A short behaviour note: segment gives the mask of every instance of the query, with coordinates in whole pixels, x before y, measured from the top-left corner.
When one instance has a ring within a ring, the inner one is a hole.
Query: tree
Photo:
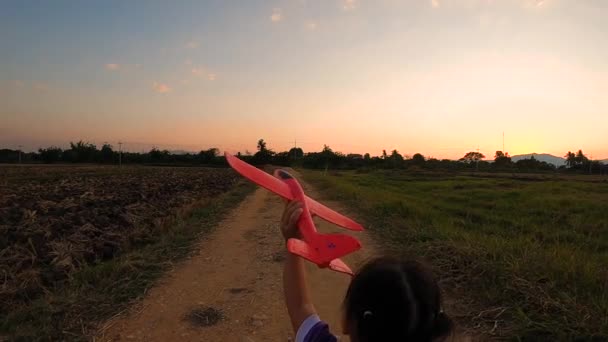
[[[205,150],[201,150],[198,155],[198,158],[201,163],[205,164],[209,164],[214,162],[217,157],[219,153],[219,149],[217,148],[212,148]]]
[[[152,162],[162,162],[167,160],[170,154],[168,150],[160,150],[155,147],[149,152],[150,160]]]
[[[60,160],[63,152],[61,148],[53,146],[52,146],[45,149],[39,149],[40,159],[45,163],[52,163],[56,162]]]
[[[18,161],[18,155],[19,151],[18,150],[6,149],[0,149],[0,163],[13,163]]]
[[[113,150],[112,145],[106,143],[105,142],[100,151],[101,162],[106,163],[110,163],[113,161],[115,153]]]
[[[472,151],[467,153],[459,160],[462,161],[469,163],[477,162],[485,158],[485,157],[486,156],[479,152],[474,152]]]
[[[369,153],[365,153],[363,159],[365,160],[363,161],[369,162],[371,158],[370,154]]]
[[[89,143],[81,140],[75,143],[70,141],[70,151],[71,161],[76,162],[91,162],[95,160],[95,157],[98,151],[95,144]]]
[[[404,159],[402,155],[401,155],[396,149],[391,152],[390,158],[396,161],[401,161],[401,163]]]
[[[303,157],[304,155],[304,153],[302,149],[298,147],[294,147],[289,150],[288,154],[291,158],[295,159],[299,159]]]
[[[382,150],[382,156],[381,158],[385,160],[389,157],[388,156],[386,150]]]
[[[504,153],[503,151],[496,151],[494,159],[494,165],[499,167],[503,167],[508,166],[512,163],[511,158],[508,153]]]
[[[272,161],[272,157],[275,153],[275,152],[267,148],[266,141],[265,143],[264,139],[259,139],[257,145],[258,152],[255,153],[251,161],[255,164],[267,164],[271,162]]]
[[[329,146],[324,144],[323,150],[321,151],[320,155],[323,166],[326,170],[331,165],[334,167],[338,166],[340,159],[341,155],[338,154],[333,151]]]
[[[260,139],[257,144],[257,148],[259,152],[263,152],[267,151],[266,146],[266,141],[265,143],[264,139]]]
[[[566,159],[566,163],[569,168],[571,168],[575,166],[576,164],[576,156],[574,152],[568,151],[564,157]]]
[[[403,163],[404,159],[402,155],[395,149],[396,150],[391,151],[391,155],[388,157],[388,161],[391,168],[399,168],[403,166]]]
[[[578,152],[574,153],[570,151],[568,151],[564,157],[566,160],[566,165],[570,168],[574,168],[578,169],[583,168],[588,168],[589,166],[589,159],[584,155],[583,151],[579,149]]]
[[[575,160],[577,165],[582,166],[590,161],[589,160],[584,154],[583,151],[579,149],[580,150],[576,153]]]
[[[555,166],[546,162],[540,161],[531,156],[531,158],[518,160],[515,164],[518,169],[524,171],[535,171],[539,170],[546,171],[550,171],[555,170]]]
[[[412,160],[412,164],[419,166],[421,166],[425,164],[425,158],[422,154],[418,153],[417,153],[413,155]]]

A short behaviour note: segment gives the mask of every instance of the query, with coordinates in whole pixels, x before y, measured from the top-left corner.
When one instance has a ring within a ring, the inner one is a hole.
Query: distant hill
[[[533,157],[537,160],[549,163],[554,165],[558,167],[566,164],[566,162],[564,158],[559,157],[549,154],[543,153],[539,154],[535,153],[530,153],[532,154],[527,154],[512,156],[511,158],[513,162],[515,162],[519,160],[527,159],[531,159]]]

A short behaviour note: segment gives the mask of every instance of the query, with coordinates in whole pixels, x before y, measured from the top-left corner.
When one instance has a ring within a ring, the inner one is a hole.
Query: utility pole
[[[18,145],[18,163],[21,164],[22,162],[22,157],[21,155],[22,153],[21,148],[22,150],[22,145]]]
[[[479,145],[476,150],[477,151],[476,162],[476,171],[478,171],[479,159],[480,159],[479,152]]]
[[[119,166],[121,169],[122,165],[122,159],[121,161],[122,155],[122,142],[120,141],[118,142],[119,148]]]

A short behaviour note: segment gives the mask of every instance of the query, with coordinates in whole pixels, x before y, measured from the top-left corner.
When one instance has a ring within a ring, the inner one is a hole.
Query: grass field
[[[378,242],[387,250],[409,256],[421,256],[433,266],[449,296],[456,296],[454,307],[464,313],[457,319],[463,326],[476,328],[485,335],[516,340],[608,340],[608,179],[594,178],[559,178],[530,176],[513,178],[508,175],[468,176],[452,174],[408,173],[401,171],[335,172],[327,175],[314,171],[303,171],[305,178],[324,191],[325,196],[345,202],[360,213]]]
[[[3,280],[0,290],[0,339],[35,340],[87,340],[96,332],[98,323],[119,312],[145,294],[146,289],[178,260],[188,255],[202,236],[215,226],[225,213],[241,201],[254,187],[239,180],[234,172],[228,169],[135,167],[119,168],[114,167],[28,166],[24,167],[2,167],[0,171],[0,268]]]

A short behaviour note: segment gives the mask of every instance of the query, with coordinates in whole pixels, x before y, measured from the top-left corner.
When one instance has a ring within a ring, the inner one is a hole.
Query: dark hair
[[[451,319],[442,311],[442,303],[441,292],[437,283],[431,272],[423,265],[416,261],[402,261],[389,257],[381,257],[373,260],[364,265],[354,277],[349,287],[344,300],[345,317],[352,340],[358,342],[381,341],[432,341],[450,336],[453,327]]]

